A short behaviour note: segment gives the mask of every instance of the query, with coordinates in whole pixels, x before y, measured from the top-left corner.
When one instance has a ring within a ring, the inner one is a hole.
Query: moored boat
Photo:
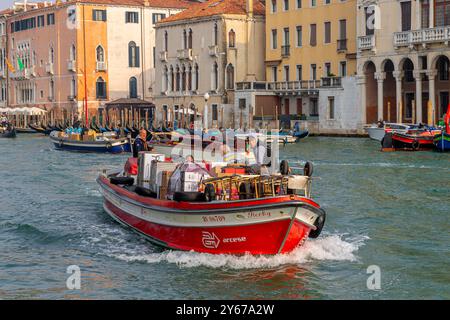
[[[437,132],[429,131],[425,131],[421,132],[413,133],[408,133],[392,132],[392,144],[395,149],[403,149],[412,150],[416,151],[422,149],[428,149],[433,148],[434,144],[433,143],[434,136]]]
[[[55,131],[50,132],[50,138],[56,149],[63,150],[83,152],[110,153],[114,154],[131,151],[130,142],[128,138],[117,138],[113,135],[108,136],[103,134],[94,137],[88,140],[86,140],[79,136],[75,137],[72,135],[65,135],[63,132]]]
[[[394,123],[379,123],[375,124],[372,124],[364,127],[364,129],[368,134],[371,139],[378,141],[382,141],[386,133],[393,132],[397,132],[404,133],[409,129],[410,125],[406,124]]]
[[[442,132],[441,134],[437,135],[434,136],[434,142],[435,148],[439,151],[450,151],[450,134],[448,133]]]
[[[6,127],[0,127],[0,138],[15,138],[16,136],[16,129],[12,126],[8,126]]]
[[[97,178],[104,201],[104,210],[114,219],[141,234],[154,243],[170,249],[201,252],[215,254],[274,254],[290,252],[306,241],[308,237],[314,238],[319,236],[325,222],[325,211],[310,198],[311,177],[306,176],[276,175],[263,177],[259,175],[232,175],[225,177],[203,179],[197,182],[199,192],[176,192],[170,197],[165,186],[161,185],[157,192],[143,192],[143,188],[139,183],[135,183],[134,178],[116,173],[109,174],[103,173]],[[172,181],[183,181],[177,174],[178,166],[170,174],[169,192]],[[158,178],[158,171],[152,167],[150,181]],[[302,188],[303,194],[296,192]],[[154,167],[158,162],[152,161]],[[166,161],[163,166],[167,170]]]

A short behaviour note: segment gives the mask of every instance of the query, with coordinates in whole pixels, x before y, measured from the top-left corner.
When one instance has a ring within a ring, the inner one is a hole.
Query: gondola
[[[10,126],[6,127],[0,127],[0,138],[15,138],[16,136],[16,129],[14,127]]]

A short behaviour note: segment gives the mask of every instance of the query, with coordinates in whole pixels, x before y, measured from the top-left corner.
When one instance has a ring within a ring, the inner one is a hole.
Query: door
[[[285,112],[284,113],[285,115],[289,115],[290,114],[289,99],[285,99],[284,104],[285,109],[284,110]]]

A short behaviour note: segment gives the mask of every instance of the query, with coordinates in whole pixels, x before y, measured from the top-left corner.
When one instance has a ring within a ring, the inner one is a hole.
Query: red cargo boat
[[[104,209],[109,215],[122,224],[130,227],[156,244],[171,249],[218,254],[274,254],[290,252],[298,246],[303,244],[308,237],[315,238],[320,234],[325,221],[325,211],[315,202],[306,196],[289,194],[249,199],[234,200],[184,201],[167,200],[149,196],[142,196],[136,192],[136,185],[118,185],[114,180],[117,174],[108,175],[102,174],[97,178],[104,201]],[[304,177],[305,181],[310,181],[308,177]]]
[[[434,146],[433,140],[436,133],[436,131],[422,131],[424,132],[412,133],[408,133],[392,132],[392,143],[394,148],[399,149],[406,149],[417,150],[424,149],[433,148]]]

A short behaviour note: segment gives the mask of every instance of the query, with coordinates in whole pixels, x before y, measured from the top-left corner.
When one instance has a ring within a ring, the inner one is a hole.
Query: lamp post
[[[203,117],[203,128],[206,129],[207,129],[208,125],[208,107],[207,103],[210,97],[209,93],[207,91],[204,96],[205,102],[204,112]]]

